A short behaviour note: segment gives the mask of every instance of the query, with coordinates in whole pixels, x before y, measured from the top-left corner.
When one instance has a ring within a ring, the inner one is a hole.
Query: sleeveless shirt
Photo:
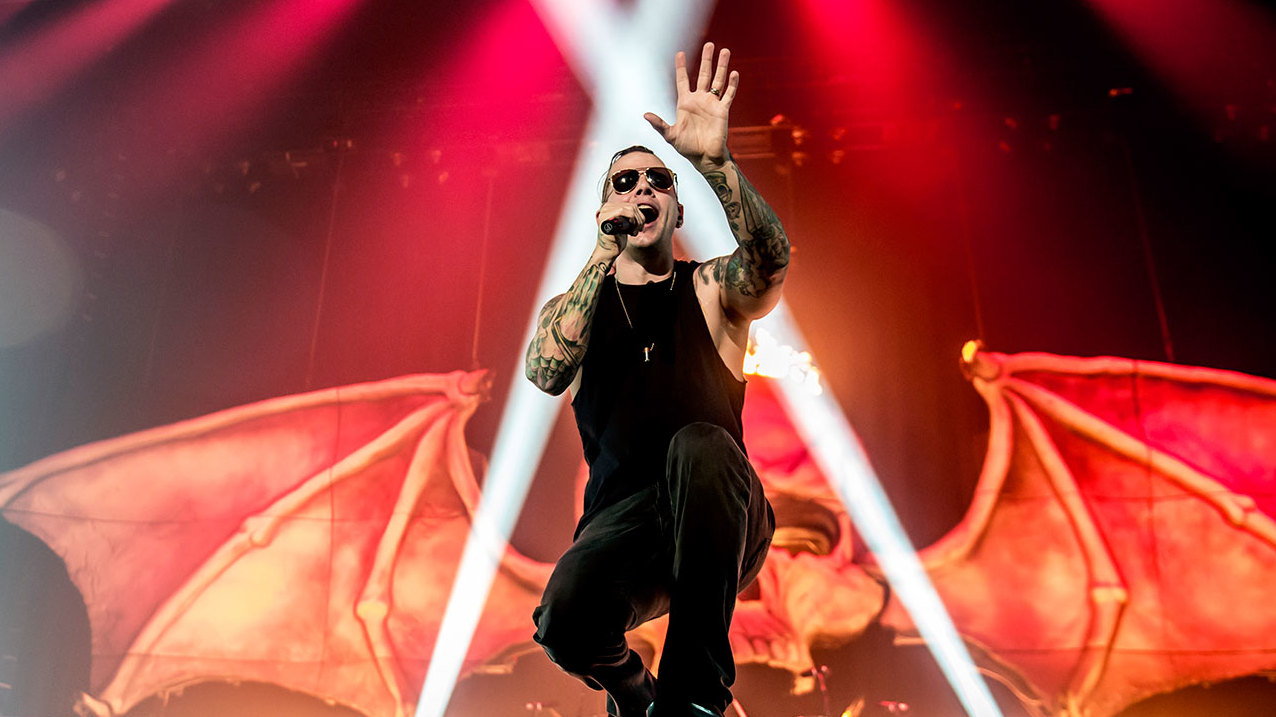
[[[581,385],[571,401],[589,469],[583,515],[577,527],[577,534],[604,508],[651,485],[664,476],[668,446],[677,430],[696,421],[722,426],[744,451],[741,417],[745,387],[724,363],[710,335],[695,289],[694,272],[699,262],[677,261],[672,278],[639,286],[617,284],[613,274],[604,279],[582,367]]]

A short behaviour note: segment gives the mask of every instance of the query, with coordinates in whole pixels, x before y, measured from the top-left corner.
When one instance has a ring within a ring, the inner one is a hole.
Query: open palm
[[[714,45],[708,42],[703,47],[695,90],[691,90],[684,52],[677,53],[675,61],[675,78],[677,89],[676,117],[672,126],[653,113],[646,113],[644,117],[676,151],[703,172],[719,168],[727,161],[727,136],[729,111],[739,83],[739,72],[728,71],[730,51],[724,47],[719,54],[716,72],[712,69]]]

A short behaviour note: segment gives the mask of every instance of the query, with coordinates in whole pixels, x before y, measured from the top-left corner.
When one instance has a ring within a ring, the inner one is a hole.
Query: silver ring
[[[721,93],[719,89],[715,88],[710,88],[709,92],[716,96],[720,97]]]

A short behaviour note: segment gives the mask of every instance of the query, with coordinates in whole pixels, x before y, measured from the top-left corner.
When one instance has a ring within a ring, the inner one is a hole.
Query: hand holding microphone
[[[598,246],[608,252],[620,253],[625,249],[629,236],[638,234],[650,219],[635,204],[620,202],[603,204],[595,216],[599,227]]]
[[[620,215],[603,221],[600,226],[601,231],[605,234],[613,236],[620,235],[635,235],[641,228],[641,224],[623,215]]]
[[[611,236],[636,235],[648,221],[655,219],[655,210],[649,207],[640,207],[627,203],[609,204],[600,208],[597,216],[600,221],[600,229],[602,233]]]

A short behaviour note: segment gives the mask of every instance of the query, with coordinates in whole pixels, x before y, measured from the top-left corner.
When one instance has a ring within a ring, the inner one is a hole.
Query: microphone
[[[600,227],[603,233],[612,236],[623,234],[636,234],[641,227],[628,217],[624,216],[616,216],[603,222]],[[657,209],[643,205],[639,210],[643,215],[645,222],[653,221],[658,215]]]
[[[601,229],[604,234],[614,236],[623,234],[627,235],[636,233],[636,223],[626,216],[617,216],[602,222]]]

